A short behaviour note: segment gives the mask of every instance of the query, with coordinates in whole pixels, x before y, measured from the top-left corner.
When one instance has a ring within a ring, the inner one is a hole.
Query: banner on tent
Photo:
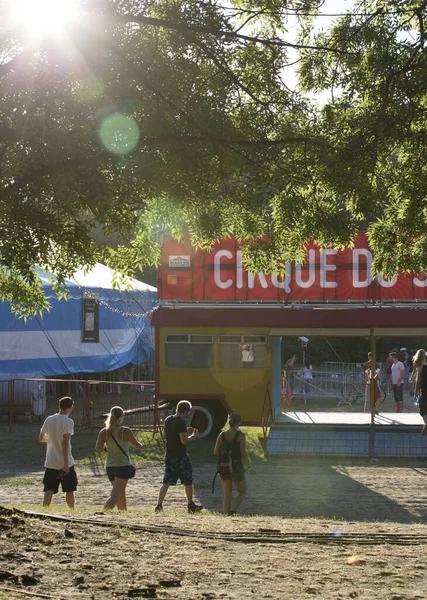
[[[227,238],[219,241],[210,253],[192,248],[189,236],[181,243],[166,236],[162,250],[162,263],[159,269],[158,296],[160,300],[195,301],[357,301],[400,301],[427,300],[427,275],[400,273],[389,281],[380,274],[373,278],[371,272],[373,258],[365,233],[359,233],[356,238],[354,248],[341,251],[330,249],[321,249],[314,245],[308,247],[305,265],[286,263],[286,275],[282,278],[276,273],[251,275],[244,269],[239,244],[234,238]]]

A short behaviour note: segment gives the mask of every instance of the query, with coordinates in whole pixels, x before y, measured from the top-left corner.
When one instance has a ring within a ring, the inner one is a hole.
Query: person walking
[[[40,431],[39,441],[47,444],[46,450],[45,471],[43,481],[44,489],[43,506],[50,506],[53,495],[57,493],[60,485],[66,497],[66,502],[69,508],[73,509],[75,505],[75,499],[74,494],[77,488],[78,481],[74,466],[74,461],[71,450],[71,437],[74,433],[74,422],[69,417],[74,405],[72,398],[67,396],[59,399],[59,412],[46,418]]]
[[[405,368],[402,362],[399,360],[397,352],[391,352],[389,356],[392,362],[391,372],[391,376],[394,399],[396,403],[396,411],[399,413],[403,412],[403,382],[405,375]]]
[[[404,387],[409,389],[409,383],[411,372],[412,366],[412,359],[410,350],[406,348],[400,348],[401,355],[402,357],[402,362],[405,368]]]
[[[175,414],[167,417],[164,423],[164,432],[166,440],[166,450],[164,462],[164,472],[163,483],[159,490],[158,501],[154,511],[159,512],[163,511],[163,502],[168,490],[171,485],[176,486],[178,478],[185,487],[185,492],[188,503],[188,513],[198,513],[203,509],[203,505],[196,505],[193,499],[194,493],[192,463],[187,451],[187,445],[199,439],[199,434],[191,427],[187,427],[186,419],[190,416],[192,408],[191,403],[185,400],[181,400],[177,405]]]
[[[223,489],[223,514],[233,516],[237,514],[237,510],[243,501],[247,490],[244,465],[248,468],[249,473],[253,475],[255,474],[246,451],[246,437],[244,433],[239,430],[241,422],[241,415],[238,413],[231,413],[228,420],[229,426],[229,430],[225,432],[221,432],[217,438],[214,450],[214,454],[219,456],[225,444],[229,445],[231,451],[232,467],[232,472],[228,474],[220,474],[221,481]],[[234,481],[238,493],[232,503],[232,487]]]
[[[313,381],[312,366],[310,362],[306,359],[304,362],[302,372],[304,391],[304,400],[307,401],[311,394],[312,383]]]
[[[382,402],[382,399],[380,385],[380,379],[381,373],[380,368],[378,363],[375,363],[375,369],[373,366],[372,355],[370,351],[368,354],[368,362],[364,366],[364,374],[366,383],[365,390],[365,397],[364,412],[371,412],[371,370],[374,369],[373,380],[374,378],[374,392],[375,414],[379,414]]]
[[[295,385],[295,367],[296,355],[294,355],[288,359],[285,364],[285,374],[289,389],[289,393],[288,394],[289,400],[292,400],[293,392]]]
[[[424,426],[422,430],[422,435],[427,435],[427,358],[426,351],[420,348],[416,353],[413,360],[413,376],[415,379],[415,394],[419,399],[418,405],[420,414],[424,422]]]
[[[386,371],[387,387],[387,391],[390,391],[392,388],[392,368],[393,362],[390,356],[391,352],[386,361]],[[396,350],[392,350],[393,353]]]
[[[130,461],[129,450],[129,445],[141,450],[145,450],[145,446],[136,439],[131,429],[123,426],[124,414],[124,410],[117,406],[112,408],[105,422],[105,428],[100,431],[97,440],[95,448],[96,452],[100,453],[106,450],[107,454],[106,463],[106,470],[108,478],[112,485],[111,493],[104,505],[104,510],[112,510],[117,506],[118,510],[127,510],[126,495],[126,487],[132,475],[133,468]]]

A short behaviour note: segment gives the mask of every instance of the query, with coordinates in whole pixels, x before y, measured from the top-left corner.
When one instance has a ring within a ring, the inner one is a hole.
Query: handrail
[[[271,388],[271,382],[267,381],[264,393],[264,397],[263,406],[261,417],[261,428],[262,426],[264,440],[266,439],[268,431],[271,425],[273,415],[272,414]]]

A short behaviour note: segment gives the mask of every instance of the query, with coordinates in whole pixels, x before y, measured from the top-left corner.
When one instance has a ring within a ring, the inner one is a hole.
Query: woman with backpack
[[[246,438],[244,433],[238,430],[241,423],[241,415],[237,413],[231,413],[228,420],[229,426],[228,431],[221,432],[217,438],[214,453],[218,458],[217,471],[220,476],[224,494],[223,499],[223,514],[232,516],[237,514],[237,510],[244,499],[246,492],[245,465],[251,475],[255,474],[246,451]],[[238,493],[232,503],[232,487],[234,481]]]

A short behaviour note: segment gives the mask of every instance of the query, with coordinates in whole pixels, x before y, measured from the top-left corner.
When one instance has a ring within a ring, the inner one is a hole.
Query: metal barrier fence
[[[70,395],[74,400],[73,418],[77,426],[83,429],[101,428],[111,408],[118,405],[126,411],[126,425],[134,429],[150,431],[161,431],[163,419],[170,413],[166,407],[159,406],[154,394],[154,381],[114,382],[91,380],[48,379],[20,379],[0,380],[0,424],[8,424],[10,431],[16,422],[31,422],[37,419],[41,421],[48,415],[58,411],[58,398]]]
[[[357,373],[361,372],[364,363],[339,362],[325,361],[321,365],[321,372],[330,373]]]
[[[310,371],[312,378],[304,378],[304,372],[296,372],[294,376],[294,385],[292,397],[296,399],[303,399],[305,403],[310,400],[319,399],[329,399],[336,400],[337,405],[344,404],[353,406],[360,402],[364,401],[365,385],[365,376],[360,372],[331,372],[323,371]]]

